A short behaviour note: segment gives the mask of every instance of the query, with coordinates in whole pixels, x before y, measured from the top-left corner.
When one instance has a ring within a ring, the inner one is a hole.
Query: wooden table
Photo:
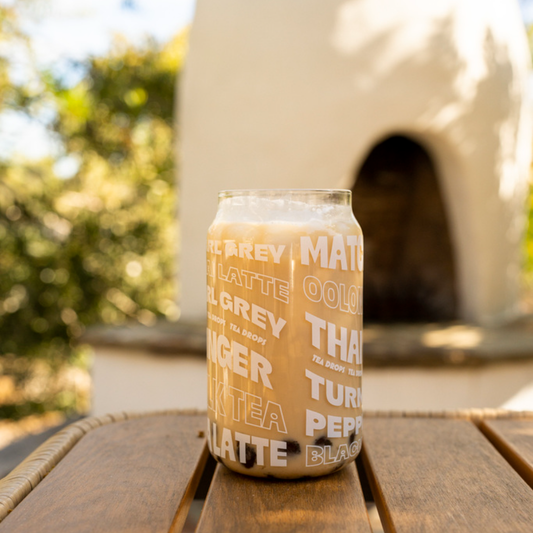
[[[372,532],[367,513],[368,501],[375,500],[385,531],[412,532],[533,532],[533,414],[486,411],[465,411],[452,413],[365,413],[364,446],[358,463],[328,477],[296,481],[259,480],[234,474],[219,464],[213,472],[204,439],[205,415],[170,412],[145,415],[121,415],[85,419],[65,429],[48,441],[0,483],[0,532],[182,532],[193,497],[202,497],[202,486],[209,486],[197,528],[197,532],[342,532]]]

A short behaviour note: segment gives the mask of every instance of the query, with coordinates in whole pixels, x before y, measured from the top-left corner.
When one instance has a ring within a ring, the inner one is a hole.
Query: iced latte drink
[[[208,443],[210,451],[217,460],[236,472],[261,477],[292,478],[323,475],[336,471],[355,459],[361,448],[362,430],[362,305],[363,241],[362,232],[352,213],[350,190],[259,190],[255,191],[228,191],[220,193],[218,215],[209,230],[207,244],[207,275]]]

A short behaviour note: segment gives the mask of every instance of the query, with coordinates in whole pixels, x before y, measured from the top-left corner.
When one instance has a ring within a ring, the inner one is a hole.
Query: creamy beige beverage
[[[215,458],[231,469],[244,474],[263,477],[294,478],[327,474],[354,460],[361,448],[362,430],[361,380],[362,372],[362,305],[363,239],[361,229],[353,216],[350,191],[279,191],[229,191],[221,194],[217,216],[209,231],[207,243],[208,363],[208,445]]]

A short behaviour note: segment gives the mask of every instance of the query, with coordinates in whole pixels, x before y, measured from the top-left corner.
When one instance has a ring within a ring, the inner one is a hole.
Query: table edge
[[[94,416],[83,419],[68,426],[51,437],[24,460],[6,476],[0,480],[0,523],[8,516],[16,507],[51,471],[82,438],[91,431],[98,428],[109,424],[142,418],[158,416],[177,415],[192,416],[196,415],[206,416],[206,411],[196,410],[165,410],[163,411],[137,412],[122,412],[100,416]]]
[[[363,410],[364,417],[375,418],[443,418],[468,420],[477,423],[483,420],[498,419],[518,419],[533,418],[533,411],[518,411],[500,408],[465,408],[461,409],[453,409],[436,411],[410,410]]]
[[[178,410],[171,410],[140,412],[125,412],[85,418],[68,426],[50,438],[25,459],[10,473],[0,480],[0,522],[39,484],[84,435],[97,428],[114,423],[148,417],[172,415],[206,416],[206,411],[198,410]],[[533,411],[513,411],[502,409],[482,408],[436,411],[364,411],[364,416],[371,418],[420,418],[463,419],[479,424],[484,420],[491,419],[510,419],[533,418]]]

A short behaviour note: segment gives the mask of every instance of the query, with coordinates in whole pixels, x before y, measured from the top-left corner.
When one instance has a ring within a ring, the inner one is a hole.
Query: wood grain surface
[[[378,507],[385,531],[403,533],[429,532],[434,533],[443,532],[533,532],[533,491],[498,452],[473,423],[465,420],[411,418],[381,419],[366,418],[364,430],[363,462]]]
[[[206,459],[207,453],[203,433],[206,416],[166,415],[119,422],[94,429],[82,438],[59,464],[16,508],[0,525],[0,532],[78,533],[91,532],[168,532],[171,528],[180,532]]]
[[[197,533],[229,532],[264,533],[286,533],[293,532],[318,533],[333,532],[372,533],[361,487],[355,466],[351,464],[335,474],[313,479],[283,481],[248,477],[233,473],[222,465],[218,465],[206,502],[198,528]]]
[[[533,489],[533,419],[527,420],[509,420],[502,419],[498,420],[489,420],[481,422],[481,429],[486,436],[529,485]]]

